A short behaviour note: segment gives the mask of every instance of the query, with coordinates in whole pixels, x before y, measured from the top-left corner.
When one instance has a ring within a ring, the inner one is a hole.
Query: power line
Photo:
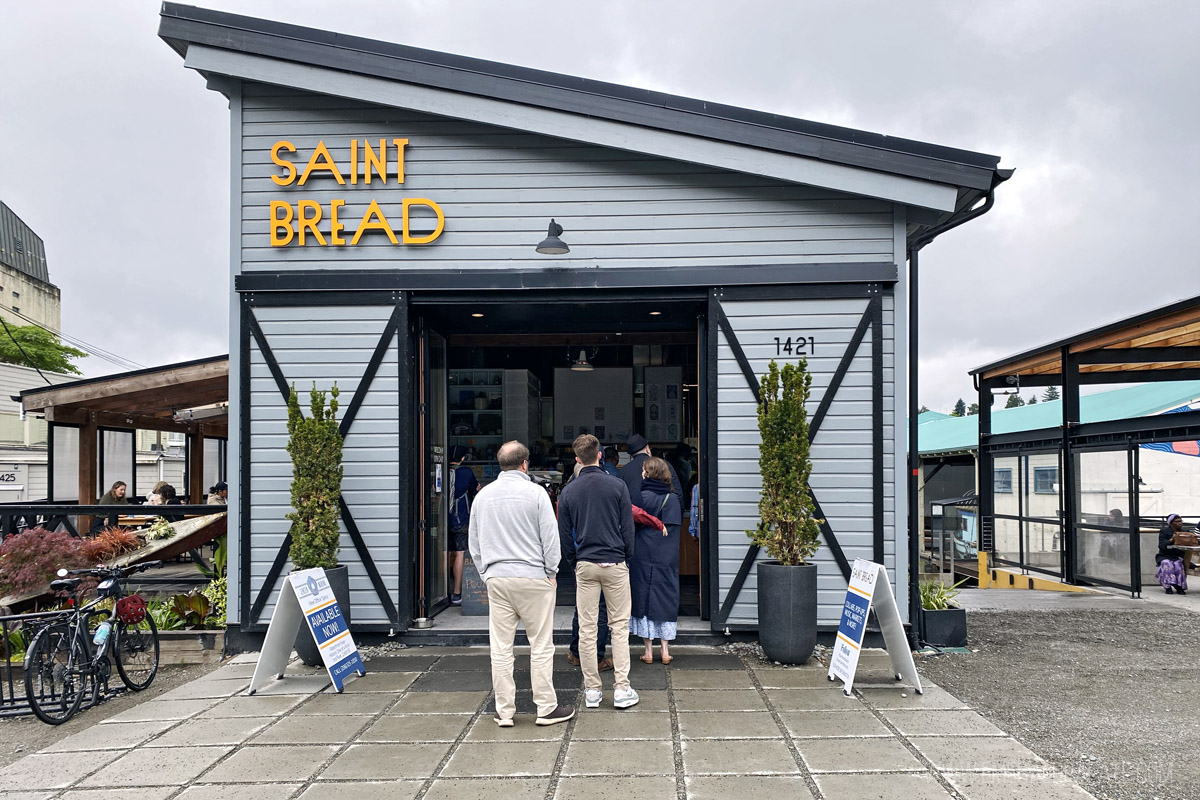
[[[54,385],[41,371],[26,352],[20,343],[12,333],[2,315],[0,315],[0,324],[2,324],[6,333],[16,346],[22,355],[26,360],[27,364],[38,372],[39,376],[49,385]]]
[[[122,367],[132,366],[136,368],[144,368],[139,364],[117,354],[73,336],[64,333],[34,319],[17,310],[11,310],[14,314],[29,323],[87,351],[89,355],[102,358]]]
[[[104,360],[126,370],[145,369],[144,365],[111,352],[73,336],[65,334],[37,321],[18,311],[13,311],[14,314],[32,325],[42,329],[58,337],[66,342],[83,350],[90,356]]]

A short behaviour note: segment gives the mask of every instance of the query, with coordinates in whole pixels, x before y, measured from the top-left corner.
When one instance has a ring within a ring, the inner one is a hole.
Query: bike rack
[[[63,610],[0,616],[0,717],[32,715],[25,692],[23,661],[12,663],[9,659],[10,636],[18,631],[25,633],[27,646],[42,627],[65,616]],[[80,706],[80,710],[90,708],[124,691],[125,686],[110,687],[107,677],[98,691],[94,691],[90,685],[85,688],[86,704]]]

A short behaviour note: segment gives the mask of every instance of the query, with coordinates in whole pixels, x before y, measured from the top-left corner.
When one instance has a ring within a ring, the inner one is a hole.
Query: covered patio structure
[[[179,488],[179,498],[187,505],[198,506],[206,503],[206,487],[225,477],[225,444],[228,434],[228,356],[220,356],[23,391],[20,396],[24,413],[41,414],[49,424],[48,506],[70,503],[80,507],[92,506],[116,479],[127,482],[129,501],[150,491],[150,486],[137,486],[135,463],[136,431],[159,431],[184,434],[186,459],[185,486]],[[89,521],[81,519],[78,527],[86,529]],[[71,513],[86,513],[83,508]]]
[[[1101,584],[1138,593],[1153,565],[1157,531],[1166,513],[1180,513],[1193,525],[1200,517],[1200,498],[1193,492],[1170,493],[1163,486],[1200,480],[1200,403],[1185,403],[1158,415],[1081,423],[1080,392],[1085,386],[1200,380],[1200,297],[1193,297],[988,364],[971,371],[979,392],[980,545],[995,563],[1054,576],[1067,583]],[[1027,386],[1061,386],[1061,421],[1057,427],[1007,433],[992,433],[993,399]]]

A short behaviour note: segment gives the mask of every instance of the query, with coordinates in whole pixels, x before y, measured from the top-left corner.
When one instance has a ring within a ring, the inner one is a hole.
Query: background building
[[[61,325],[60,289],[50,282],[44,243],[42,239],[5,204],[0,201],[0,317],[10,324],[23,325],[35,324],[57,332]]]

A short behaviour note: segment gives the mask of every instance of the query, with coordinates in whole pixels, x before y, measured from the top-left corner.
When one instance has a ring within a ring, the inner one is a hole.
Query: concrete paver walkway
[[[715,648],[677,648],[673,665],[632,663],[631,681],[643,698],[638,706],[620,712],[611,707],[611,673],[606,673],[606,702],[600,709],[582,709],[581,675],[558,654],[555,677],[561,701],[580,705],[578,718],[564,725],[534,726],[531,691],[519,690],[517,726],[502,730],[493,723],[488,654],[483,648],[418,648],[368,662],[369,674],[348,684],[343,695],[333,694],[323,673],[293,664],[286,678],[246,696],[254,656],[244,656],[200,679],[118,715],[0,770],[0,800],[90,799],[159,800],[311,798],[321,796],[388,800],[470,798],[581,800],[606,797],[747,800],[754,798],[963,798],[982,800],[1028,796],[1046,800],[1091,797],[1036,755],[942,689],[929,684],[921,696],[893,681],[885,653],[864,652],[855,697],[845,697],[816,662],[802,667],[749,666]],[[528,655],[517,658],[517,686],[529,687]]]

